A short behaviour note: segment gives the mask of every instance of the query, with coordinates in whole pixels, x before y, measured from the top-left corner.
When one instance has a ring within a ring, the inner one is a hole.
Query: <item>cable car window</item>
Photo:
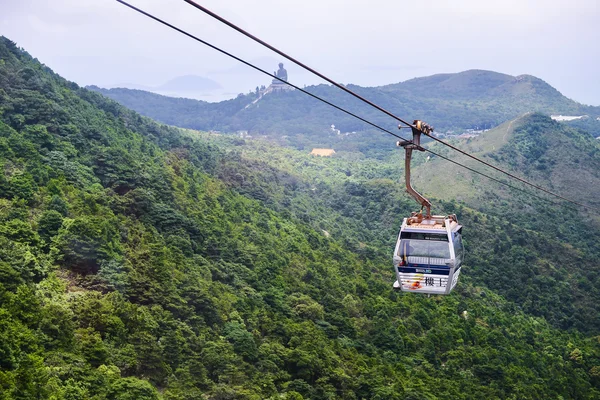
[[[447,234],[435,233],[429,233],[409,232],[401,232],[401,239],[411,239],[424,240],[439,241],[443,241],[448,242],[448,238]]]
[[[453,239],[454,250],[457,264],[458,265],[462,262],[464,249],[462,242],[462,236],[459,234],[455,233]]]
[[[416,240],[402,239],[399,256],[436,258],[445,259],[450,259],[450,253],[448,241],[434,240]]]

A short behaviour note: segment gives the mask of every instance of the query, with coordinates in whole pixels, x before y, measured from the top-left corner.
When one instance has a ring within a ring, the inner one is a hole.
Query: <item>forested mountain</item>
[[[600,268],[596,261],[600,251],[600,219],[593,209],[599,207],[600,189],[598,168],[600,144],[586,134],[558,123],[541,114],[531,114],[509,122],[478,137],[454,143],[474,154],[544,187],[588,205],[591,210],[559,201],[549,196],[534,197],[529,194],[540,195],[534,189],[514,182],[510,183],[528,193],[511,189],[427,153],[416,153],[414,157],[413,180],[415,186],[427,196],[447,201],[434,200],[434,212],[457,212],[469,230],[465,237],[476,240],[469,251],[470,276],[499,292],[531,314],[543,316],[562,328],[576,327],[583,332],[595,333],[600,327],[597,309],[600,293],[595,288]],[[306,207],[307,200],[299,204],[301,218],[314,221],[319,228],[338,233],[354,232],[354,237],[346,240],[359,251],[373,251],[392,248],[395,230],[399,224],[397,202],[408,197],[403,193],[402,151],[384,160],[365,158],[355,153],[344,153],[331,160],[315,160],[291,150],[277,151],[260,141],[249,141],[240,147],[248,158],[264,162],[294,174],[310,177],[313,186],[305,191],[314,193],[310,209]],[[276,186],[265,182],[277,181],[275,177],[251,178],[260,167],[238,168],[235,173],[244,175],[244,180],[228,179],[258,198],[264,198],[265,193],[277,193]],[[446,148],[434,144],[435,151],[500,180],[506,178],[463,156],[458,157]],[[483,211],[487,216],[472,215],[468,209]],[[319,213],[314,206],[315,200],[324,204]],[[275,198],[287,198],[279,193]]]
[[[434,125],[441,132],[451,129],[491,128],[527,112],[542,112],[546,114],[591,115],[593,121],[600,116],[600,107],[585,106],[565,97],[541,79],[529,75],[513,76],[487,71],[472,70],[454,74],[443,74],[414,79],[397,84],[371,88],[352,85],[348,87],[401,117],[416,115]],[[253,134],[324,134],[333,123],[342,132],[372,130],[373,128],[298,91],[266,95],[255,104],[251,104],[258,96],[254,93],[239,95],[236,99],[215,103],[210,103],[187,99],[176,99],[136,90],[124,89],[101,89],[97,87],[90,87],[132,109],[161,122],[194,129],[227,131],[246,130]],[[397,125],[395,121],[336,88],[325,85],[306,87],[310,92],[361,115],[369,120],[392,130]]]
[[[557,122],[544,115],[528,113],[469,139],[460,141],[460,148],[495,165],[501,165],[511,172],[557,193],[567,193],[575,195],[577,201],[588,204],[593,207],[600,208],[600,142],[586,132]],[[417,172],[416,179],[422,182],[422,188],[436,195],[457,198],[475,203],[475,196],[498,185],[467,171],[433,156],[427,169],[436,171],[435,176],[428,176],[426,171]],[[477,162],[463,155],[455,154],[436,143],[433,147],[439,152],[473,168],[480,169]],[[443,183],[453,180],[452,187]],[[487,199],[485,203],[490,203],[492,199]]]
[[[415,207],[393,180],[399,158],[384,163],[349,152],[333,159],[310,159],[304,152],[220,135],[196,133],[160,125],[104,97],[62,79],[7,39],[0,38],[0,357],[0,399],[343,399],[598,398],[600,394],[600,349],[595,282],[594,247],[583,248],[574,229],[557,240],[552,228],[529,221],[526,231],[511,215],[496,216],[456,202],[443,202],[445,212],[459,212],[471,254],[457,290],[451,296],[430,298],[392,293],[391,247],[402,217]],[[565,210],[564,218],[579,218],[575,210]],[[571,292],[571,285],[587,285],[592,288]]]

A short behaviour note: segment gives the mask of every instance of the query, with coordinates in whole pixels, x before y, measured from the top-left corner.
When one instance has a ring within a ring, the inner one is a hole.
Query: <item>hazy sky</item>
[[[543,79],[567,96],[585,104],[600,105],[600,0],[507,0],[497,1],[475,0],[434,1],[372,0],[197,0],[202,4],[339,82],[371,86],[393,83],[420,76],[471,69],[486,69],[514,75],[531,74]],[[0,0],[0,34],[8,37],[61,75],[82,85],[94,84],[106,87],[122,84],[157,86],[180,75],[197,75],[213,79],[225,87],[216,100],[268,84],[270,79],[129,9],[113,0]],[[278,62],[284,61],[291,82],[298,84],[314,84],[320,81],[180,0],[130,0],[133,4],[271,71],[276,70]]]

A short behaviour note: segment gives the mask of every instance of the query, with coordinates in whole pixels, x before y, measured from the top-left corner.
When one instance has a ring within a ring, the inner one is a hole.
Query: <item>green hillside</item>
[[[393,169],[368,160],[365,165],[338,159],[307,161],[304,154],[265,143],[273,158],[240,140],[212,134],[197,134],[157,124],[93,92],[62,79],[5,38],[0,38],[0,335],[0,399],[345,399],[598,398],[600,394],[600,345],[594,305],[576,303],[577,309],[562,309],[567,284],[537,314],[501,286],[497,291],[469,271],[498,274],[504,265],[478,265],[484,256],[475,254],[465,267],[465,278],[453,294],[444,298],[401,295],[390,290],[393,277],[389,253],[399,221],[414,206],[385,175]],[[466,239],[470,249],[478,239],[492,241],[533,265],[546,250],[553,257],[552,242],[534,240],[511,223],[456,204],[446,203],[447,212],[457,211],[473,228]],[[329,237],[318,226],[326,216],[340,222]],[[535,302],[551,293],[527,287]],[[542,276],[540,287],[551,286],[550,276]]]
[[[439,133],[451,129],[490,128],[528,112],[541,112],[546,114],[581,115],[590,115],[593,121],[600,116],[600,107],[585,106],[567,98],[545,82],[533,76],[523,75],[515,77],[489,71],[471,70],[460,73],[435,75],[386,86],[369,88],[349,84],[349,88],[405,119],[416,115],[434,125]],[[124,89],[101,89],[97,87],[90,87],[132,109],[161,122],[194,129],[228,131],[246,130],[253,134],[267,134],[278,137],[282,135],[309,135],[313,145],[319,145],[333,123],[343,133],[349,132],[372,131],[373,128],[298,91],[265,95],[253,105],[258,95],[252,93],[239,96],[235,99],[218,103],[209,103],[187,99],[176,99],[136,90]],[[388,129],[394,130],[397,122],[338,89],[327,85],[306,87],[308,91],[328,100]],[[354,141],[351,135],[349,140],[355,143],[364,141],[363,136]],[[297,142],[295,137],[290,140],[295,147],[304,142]]]
[[[588,204],[593,207],[600,208],[600,142],[585,132],[554,121],[542,114],[526,114],[488,131],[482,132],[479,136],[454,142],[462,149],[493,164],[503,166],[513,173],[557,193],[569,194],[580,202]],[[436,171],[434,175],[424,170],[416,170],[416,180],[421,181],[423,189],[436,196],[456,198],[475,204],[479,200],[476,197],[496,184],[438,158],[432,157],[427,169]],[[447,148],[435,143],[434,148],[447,156],[451,154],[453,159],[476,169],[481,170],[478,162],[456,153],[452,154]],[[494,177],[501,178],[505,177],[494,173]],[[452,180],[452,185],[443,184]]]
[[[426,162],[425,155],[417,154],[413,178],[416,187],[434,200],[434,213],[457,212],[468,229],[464,236],[473,243],[469,256],[474,282],[483,282],[531,314],[543,316],[557,326],[565,329],[575,327],[583,332],[595,333],[600,327],[596,305],[600,299],[600,293],[595,287],[600,267],[596,261],[600,250],[600,220],[595,213],[564,205],[557,205],[502,186],[435,157]],[[238,190],[275,207],[293,209],[303,220],[312,222],[315,227],[343,237],[348,246],[362,252],[378,252],[382,259],[388,257],[395,240],[396,231],[406,210],[416,208],[404,192],[402,170],[402,155],[400,151],[383,161],[361,157],[354,153],[341,153],[332,158],[314,158],[308,154],[289,149],[282,150],[263,141],[252,140],[236,146],[248,160],[221,174],[223,179]],[[564,172],[575,167],[568,159],[580,159],[571,186],[551,187],[548,181],[538,178],[539,164],[531,162],[521,165],[513,172],[528,179],[562,193],[597,207],[600,185],[596,185],[598,156],[593,156],[595,141],[540,115],[530,115],[458,145],[480,156],[502,154],[523,138],[521,133],[512,137],[508,132],[545,132],[550,141],[561,143],[560,153],[554,161],[552,174],[560,178],[570,176]],[[294,192],[278,190],[276,182],[294,182]],[[283,176],[260,165],[264,162],[291,175]],[[493,162],[510,170],[515,165],[489,158]],[[463,158],[456,158],[477,170],[482,167]],[[450,153],[446,150],[435,148],[437,152]],[[303,180],[311,183],[305,186],[299,184]],[[486,213],[484,217],[473,209]]]

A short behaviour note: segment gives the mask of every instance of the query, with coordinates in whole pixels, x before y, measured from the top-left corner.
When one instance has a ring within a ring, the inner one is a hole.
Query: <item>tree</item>
[[[57,234],[59,230],[62,225],[63,220],[63,216],[58,211],[52,210],[48,210],[43,213],[38,222],[38,232],[42,240],[49,244],[52,238]]]
[[[159,400],[159,395],[155,388],[147,381],[132,377],[118,379],[112,384],[106,396],[107,400]]]
[[[120,258],[121,248],[117,233],[118,232],[113,220],[96,217],[80,217],[75,219],[65,221],[55,240],[55,244],[58,259],[62,261],[66,267],[74,271],[85,275],[97,273],[103,260],[107,261],[114,258]]]

